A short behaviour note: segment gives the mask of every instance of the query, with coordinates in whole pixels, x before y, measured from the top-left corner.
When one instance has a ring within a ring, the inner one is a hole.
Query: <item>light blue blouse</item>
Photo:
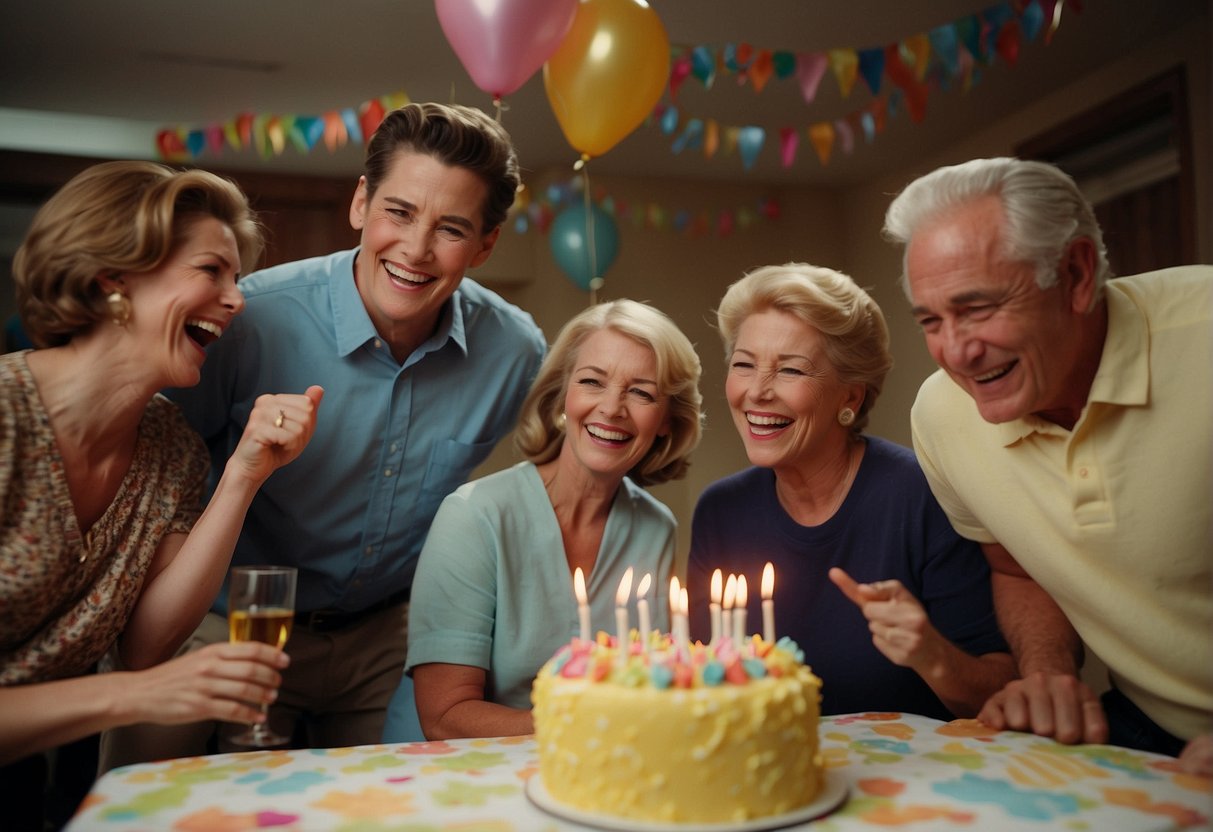
[[[415,578],[409,616],[408,670],[425,663],[440,662],[480,667],[488,670],[486,700],[529,710],[532,680],[543,663],[580,631],[576,600],[558,521],[535,465],[525,462],[460,487],[442,502],[422,551]],[[598,556],[587,581],[591,612],[591,636],[601,630],[615,634],[615,595],[626,568],[634,567],[629,626],[638,626],[635,589],[646,571],[654,579],[648,594],[653,628],[668,631],[668,583],[673,568],[676,521],[668,508],[625,477],[610,510]]]

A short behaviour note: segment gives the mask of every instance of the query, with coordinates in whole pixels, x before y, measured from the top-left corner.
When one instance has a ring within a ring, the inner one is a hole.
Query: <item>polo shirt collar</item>
[[[1148,403],[1149,381],[1149,331],[1143,312],[1112,283],[1106,285],[1105,295],[1108,313],[1108,326],[1100,362],[1088,398],[1088,406],[1093,402],[1124,406],[1139,406]],[[1033,433],[1051,434],[1066,436],[1072,433],[1059,426],[1035,416],[1031,415],[995,426],[1004,446],[1008,446]]]

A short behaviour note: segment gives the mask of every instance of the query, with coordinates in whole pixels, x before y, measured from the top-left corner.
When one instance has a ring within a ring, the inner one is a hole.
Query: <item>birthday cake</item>
[[[756,636],[736,646],[727,637],[710,646],[653,634],[645,650],[633,638],[624,662],[614,640],[601,633],[598,642],[574,639],[543,666],[532,685],[533,714],[542,784],[551,800],[580,812],[657,823],[733,823],[789,813],[812,802],[822,787],[823,777],[818,749],[820,681],[803,662],[801,651],[787,638],[772,644]]]

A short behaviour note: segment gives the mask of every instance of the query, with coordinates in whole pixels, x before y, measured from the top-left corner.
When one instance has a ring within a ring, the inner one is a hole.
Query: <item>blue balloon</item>
[[[591,214],[593,221],[594,261],[591,265],[588,236],[590,229],[584,204],[575,204],[565,209],[554,219],[549,232],[549,242],[552,253],[558,265],[573,283],[583,290],[588,291],[593,278],[602,276],[615,260],[618,252],[618,230],[614,219],[605,211],[597,205],[592,206]]]

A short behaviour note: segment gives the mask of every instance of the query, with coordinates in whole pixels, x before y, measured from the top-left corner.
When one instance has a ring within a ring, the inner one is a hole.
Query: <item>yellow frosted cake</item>
[[[646,652],[633,640],[625,663],[611,640],[603,634],[597,643],[573,639],[539,671],[533,686],[533,712],[542,784],[550,800],[577,811],[649,822],[723,824],[785,814],[812,803],[824,783],[818,750],[820,680],[806,667],[795,643],[783,638],[773,645],[755,636],[736,650],[728,638],[715,647],[682,644],[677,650],[668,637],[653,637]]]

